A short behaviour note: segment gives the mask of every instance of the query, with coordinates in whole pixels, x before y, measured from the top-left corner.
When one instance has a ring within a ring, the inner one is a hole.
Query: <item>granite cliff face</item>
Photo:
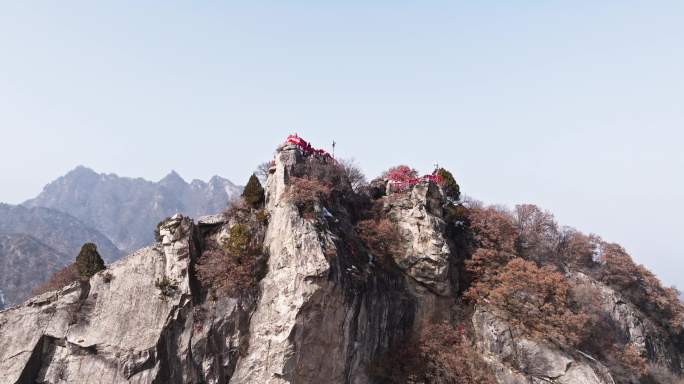
[[[230,199],[239,195],[242,189],[225,179],[215,176],[208,182],[197,180],[188,183],[174,171],[158,182],[122,177],[112,174],[99,174],[88,168],[80,166],[47,185],[36,198],[26,201],[23,205],[30,207],[46,207],[70,214],[91,227],[107,235],[120,249],[130,252],[153,243],[153,230],[155,225],[162,219],[179,212],[192,217],[218,212],[222,210]]]
[[[161,241],[121,259],[88,280],[33,298],[16,308],[0,312],[0,382],[5,383],[317,383],[460,383],[457,378],[433,374],[418,377],[410,374],[399,381],[387,372],[400,367],[415,335],[426,322],[460,322],[474,338],[466,353],[481,360],[497,383],[613,384],[615,380],[606,365],[588,354],[517,332],[494,307],[464,305],[461,296],[467,280],[462,267],[467,250],[455,234],[440,187],[424,181],[402,194],[377,197],[376,209],[397,224],[402,243],[389,259],[383,259],[360,241],[353,204],[335,199],[317,202],[305,212],[293,202],[292,181],[302,175],[298,166],[309,161],[295,145],[282,145],[278,150],[265,187],[267,227],[263,243],[264,267],[256,286],[234,295],[213,297],[204,290],[196,272],[198,261],[211,244],[231,236],[234,221],[221,215],[192,220],[179,214],[165,221],[158,232]],[[665,363],[674,371],[681,368],[682,349],[657,327],[610,288],[602,285],[601,308],[629,333],[629,342],[644,350],[652,361]],[[601,284],[585,276],[573,275],[572,279],[588,279],[591,284]]]

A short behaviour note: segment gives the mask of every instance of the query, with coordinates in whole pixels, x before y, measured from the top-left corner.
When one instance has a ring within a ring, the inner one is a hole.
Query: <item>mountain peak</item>
[[[223,211],[230,199],[241,192],[241,188],[222,178],[214,178],[222,181],[215,185],[195,180],[191,186],[174,169],[158,182],[138,178],[122,177],[112,174],[101,174],[80,165],[68,174],[59,178],[48,185],[39,196],[24,203],[26,206],[51,208],[68,213],[104,233],[121,249],[131,251],[149,244],[154,240],[149,229],[163,218],[179,212],[191,216],[201,216]]]
[[[174,169],[158,182],[159,185],[172,189],[185,188],[189,185],[182,176],[180,176]]]
[[[71,177],[96,176],[99,174],[91,168],[87,167],[83,165],[78,165],[64,176],[68,178]]]
[[[171,170],[166,176],[159,181],[161,183],[172,183],[170,182],[177,183],[181,183],[186,184],[186,182],[175,170]]]

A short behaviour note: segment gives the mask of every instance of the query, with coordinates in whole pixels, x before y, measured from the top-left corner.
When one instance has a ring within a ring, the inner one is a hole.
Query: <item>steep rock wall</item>
[[[286,146],[277,153],[274,173],[269,177],[266,188],[267,207],[271,217],[264,246],[269,250],[268,272],[260,285],[261,296],[251,320],[248,352],[239,362],[231,383],[369,383],[367,372],[369,363],[409,330],[413,322],[412,300],[406,298],[406,290],[400,277],[377,274],[368,258],[354,257],[361,250],[349,251],[350,244],[340,240],[349,229],[343,218],[327,217],[316,223],[302,218],[297,209],[287,198],[287,181],[295,164],[303,160],[298,150],[292,146]],[[318,214],[323,216],[318,206]]]
[[[580,351],[568,350],[515,333],[493,309],[479,306],[471,314],[458,298],[461,280],[457,266],[463,260],[444,211],[445,197],[434,183],[420,183],[405,193],[377,197],[385,212],[400,228],[403,251],[392,255],[392,266],[383,265],[362,245],[346,207],[315,205],[313,215],[303,216],[288,194],[290,180],[297,165],[307,160],[294,145],[279,148],[265,188],[268,223],[263,246],[267,258],[265,272],[256,289],[234,297],[211,298],[203,292],[194,274],[195,263],[209,241],[217,243],[229,234],[232,222],[221,215],[200,218],[197,224],[177,214],[160,226],[161,242],[129,255],[87,281],[33,298],[20,306],[0,312],[0,383],[175,383],[247,384],[380,383],[373,377],[374,364],[404,347],[423,322],[453,320],[452,315],[472,326],[476,344],[471,353],[481,355],[494,372],[498,383],[615,384],[604,365]],[[642,314],[613,291],[599,284],[602,307],[630,338],[630,342],[657,361],[676,366],[682,362],[670,340]],[[598,284],[584,275],[572,277]]]
[[[604,366],[592,358],[578,351],[564,351],[555,346],[527,338],[513,330],[505,321],[488,308],[478,307],[471,318],[477,339],[477,347],[493,369],[498,383],[515,384],[540,383],[549,382],[564,384],[614,384],[612,377]]]

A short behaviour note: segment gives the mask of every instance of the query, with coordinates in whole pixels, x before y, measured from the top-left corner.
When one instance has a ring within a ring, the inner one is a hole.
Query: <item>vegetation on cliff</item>
[[[434,173],[440,176],[440,189],[446,198],[442,203],[447,227],[452,228],[450,242],[459,247],[465,261],[461,267],[465,285],[459,288],[463,294],[456,308],[468,313],[476,306],[484,306],[492,310],[518,334],[568,350],[582,350],[601,360],[614,374],[616,381],[622,383],[638,382],[671,383],[654,377],[667,368],[659,367],[647,352],[638,350],[607,320],[598,300],[600,294],[592,284],[582,284],[575,279],[578,273],[602,283],[620,293],[674,339],[681,338],[684,311],[676,289],[665,287],[644,267],[636,264],[621,246],[604,241],[596,235],[586,235],[572,228],[559,226],[552,214],[532,205],[518,205],[512,210],[497,206],[484,206],[478,202],[459,203],[461,191],[452,174],[443,168]],[[385,171],[382,178],[358,188],[343,187],[340,183],[349,183],[340,165],[309,158],[290,179],[288,195],[307,219],[321,220],[314,212],[344,210],[352,219],[357,237],[369,254],[380,260],[392,260],[404,251],[402,237],[396,223],[383,206],[411,192],[411,188],[390,189],[382,185],[390,181],[413,185],[419,172],[405,164]],[[400,353],[376,363],[372,371],[379,382],[397,383],[410,377],[421,382],[427,377],[442,377],[435,382],[453,383],[486,383],[491,377],[467,335],[468,325],[455,326],[453,321],[426,324],[419,327]]]
[[[253,208],[259,208],[264,202],[264,190],[259,180],[255,174],[252,174],[248,181],[247,185],[245,187],[241,196],[247,204]]]
[[[224,296],[237,297],[241,294],[251,292],[260,277],[260,262],[264,253],[263,242],[268,216],[263,207],[264,191],[256,176],[252,175],[240,200],[234,201],[224,213],[228,226],[226,233],[217,233],[205,237],[202,253],[197,261],[196,270],[196,275],[201,285],[202,291],[214,298]]]
[[[73,263],[58,270],[49,277],[47,281],[33,289],[32,294],[36,295],[55,290],[60,289],[76,281],[86,281],[98,272],[106,268],[103,260],[99,254],[96,245],[92,243],[85,243],[82,247],[74,262]]]

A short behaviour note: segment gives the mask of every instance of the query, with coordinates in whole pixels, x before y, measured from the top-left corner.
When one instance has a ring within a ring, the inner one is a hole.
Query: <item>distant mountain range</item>
[[[86,242],[96,243],[99,251],[105,261],[111,262],[117,259],[122,255],[122,251],[104,234],[71,215],[67,213],[44,207],[29,207],[4,204],[0,203],[0,234],[27,234],[37,239],[42,243],[52,248],[57,252],[75,257],[82,245]]]
[[[34,237],[24,234],[0,234],[0,268],[3,272],[0,276],[0,284],[2,288],[0,296],[0,309],[6,305],[16,304],[24,300],[30,293],[32,288],[44,281],[60,266],[70,262],[73,258],[57,251],[41,242]]]
[[[153,227],[164,218],[179,212],[189,216],[199,216],[223,211],[230,200],[242,193],[242,188],[223,178],[214,175],[208,182],[194,180],[189,183],[173,171],[157,183],[138,178],[119,177],[113,174],[101,174],[80,165],[65,175],[48,184],[36,198],[27,201],[19,206],[0,203],[0,308],[18,303],[28,297],[32,288],[44,281],[54,271],[72,262],[83,244],[87,242],[95,242],[102,257],[108,263],[116,260],[125,254],[151,244],[154,240]]]
[[[90,227],[71,215],[48,208],[39,207],[31,208],[4,204],[0,204],[0,288],[5,304],[15,304],[25,299],[33,287],[42,282],[55,270],[73,261],[81,246],[87,242],[95,243],[103,258],[109,262],[117,259],[123,254],[105,235]]]
[[[151,230],[161,219],[178,212],[191,216],[197,216],[223,211],[229,200],[241,193],[242,188],[223,178],[214,175],[207,183],[198,179],[188,183],[173,171],[157,183],[138,178],[119,177],[113,174],[101,174],[85,167],[80,166],[47,185],[37,197],[23,203],[28,207],[47,207],[67,213],[77,218],[108,236],[118,248],[127,252],[136,250],[153,242],[154,235]]]

